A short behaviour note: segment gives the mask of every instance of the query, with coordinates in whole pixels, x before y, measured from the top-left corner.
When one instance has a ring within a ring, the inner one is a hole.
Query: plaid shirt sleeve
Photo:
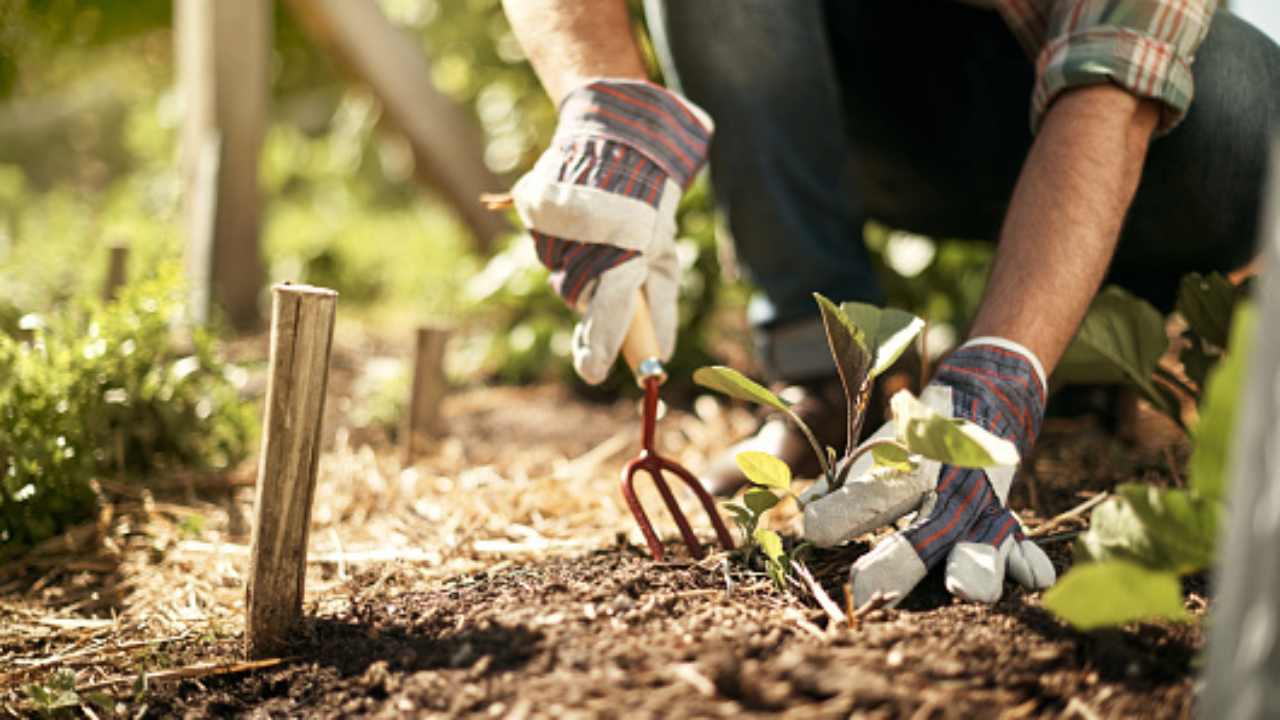
[[[999,10],[1016,37],[1036,62],[1037,80],[1032,100],[1031,127],[1037,132],[1046,109],[1059,94],[1071,88],[1106,82],[1114,83],[1139,97],[1157,100],[1164,105],[1159,132],[1168,132],[1180,122],[1191,104],[1195,88],[1190,67],[1217,8],[1218,0],[998,0]]]

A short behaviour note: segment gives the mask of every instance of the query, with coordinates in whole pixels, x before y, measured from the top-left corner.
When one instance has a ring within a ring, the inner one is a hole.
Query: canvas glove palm
[[[874,466],[869,454],[850,466],[836,469],[848,481],[831,493],[824,479],[803,495],[806,540],[828,547],[895,521],[913,511],[917,514],[908,528],[889,536],[850,568],[854,602],[861,607],[876,592],[895,593],[900,600],[937,564],[946,560],[946,587],[961,598],[990,603],[1000,598],[1006,572],[1028,589],[1045,589],[1057,579],[1054,569],[1044,552],[1026,537],[1019,519],[1004,505],[1016,467],[961,468],[923,459],[910,473]],[[968,342],[943,362],[921,399],[936,412],[972,421],[997,436],[1013,442],[1022,456],[1031,448],[1042,421],[1045,398],[1044,373],[1037,358],[1024,347],[1000,338],[981,338]],[[897,430],[890,421],[867,441],[894,436]]]
[[[519,179],[512,190],[513,205],[534,239],[540,261],[550,269],[552,285],[569,305],[583,314],[573,336],[574,368],[589,384],[603,381],[615,360],[634,314],[637,289],[643,289],[651,309],[662,360],[668,360],[675,346],[679,268],[674,245],[676,208],[681,196],[705,161],[713,124],[705,112],[677,94],[649,82],[601,79],[584,84],[568,94],[560,105],[558,125],[551,144],[528,174]]]

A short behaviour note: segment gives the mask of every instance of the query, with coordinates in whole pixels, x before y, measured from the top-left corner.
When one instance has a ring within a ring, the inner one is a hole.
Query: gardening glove
[[[662,360],[670,359],[676,339],[679,268],[675,248],[675,213],[681,195],[704,164],[713,125],[707,113],[679,95],[649,82],[599,79],[572,90],[560,105],[558,126],[552,142],[531,171],[518,180],[511,192],[515,209],[532,236],[541,262],[551,270],[551,284],[566,302],[582,314],[573,336],[574,367],[582,378],[593,385],[604,380],[616,358],[635,312],[637,290],[643,288],[651,310]]]
[[[912,472],[873,466],[869,454],[851,466],[838,468],[838,475],[850,478],[838,489],[829,493],[823,480],[805,494],[805,538],[820,546],[830,546],[897,520],[913,510],[917,513],[910,527],[887,538],[855,563],[850,572],[855,604],[862,605],[876,592],[896,593],[900,600],[936,565],[946,559],[946,585],[953,594],[971,600],[994,602],[1002,594],[1005,571],[1029,589],[1042,589],[1054,583],[1056,573],[1044,552],[1027,539],[1018,518],[1004,506],[1016,466],[965,469],[922,459]],[[1039,362],[1027,348],[999,338],[978,338],[964,345],[943,362],[921,399],[938,413],[966,419],[1015,445],[1021,457],[1029,451],[1039,430],[1045,399],[1044,374]],[[892,421],[871,439],[895,436]]]

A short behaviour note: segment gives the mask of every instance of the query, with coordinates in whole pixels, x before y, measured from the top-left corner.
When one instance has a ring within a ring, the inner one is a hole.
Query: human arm
[[[1046,375],[1051,373],[1070,342],[1101,282],[1115,250],[1123,220],[1137,187],[1149,143],[1159,118],[1159,106],[1111,85],[1093,85],[1064,92],[1048,110],[1016,184],[999,241],[995,263],[970,334],[1006,338],[1027,347],[1041,362]]]
[[[553,103],[558,106],[568,92],[590,79],[603,77],[646,80],[647,73],[638,48],[626,4],[623,0],[504,0],[503,7],[511,27]]]
[[[535,244],[539,259],[550,270],[552,287],[583,316],[573,332],[572,349],[575,369],[589,384],[603,381],[614,363],[642,292],[651,310],[662,361],[671,357],[676,338],[679,265],[675,251],[675,210],[682,193],[705,162],[713,125],[706,113],[681,96],[647,81],[624,2],[562,2],[555,0],[508,0],[506,7],[512,25],[558,109],[559,122],[549,147],[511,190],[514,206]]]

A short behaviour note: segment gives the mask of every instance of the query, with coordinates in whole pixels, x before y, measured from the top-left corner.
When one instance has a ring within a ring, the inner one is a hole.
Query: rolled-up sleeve
[[[1037,79],[1032,99],[1031,126],[1036,132],[1045,112],[1059,94],[1072,88],[1110,82],[1140,97],[1159,101],[1163,106],[1159,132],[1168,132],[1181,121],[1193,100],[1194,84],[1191,68],[1195,54],[1208,31],[1218,0],[1003,0],[1001,9],[1015,34],[1036,60]]]

